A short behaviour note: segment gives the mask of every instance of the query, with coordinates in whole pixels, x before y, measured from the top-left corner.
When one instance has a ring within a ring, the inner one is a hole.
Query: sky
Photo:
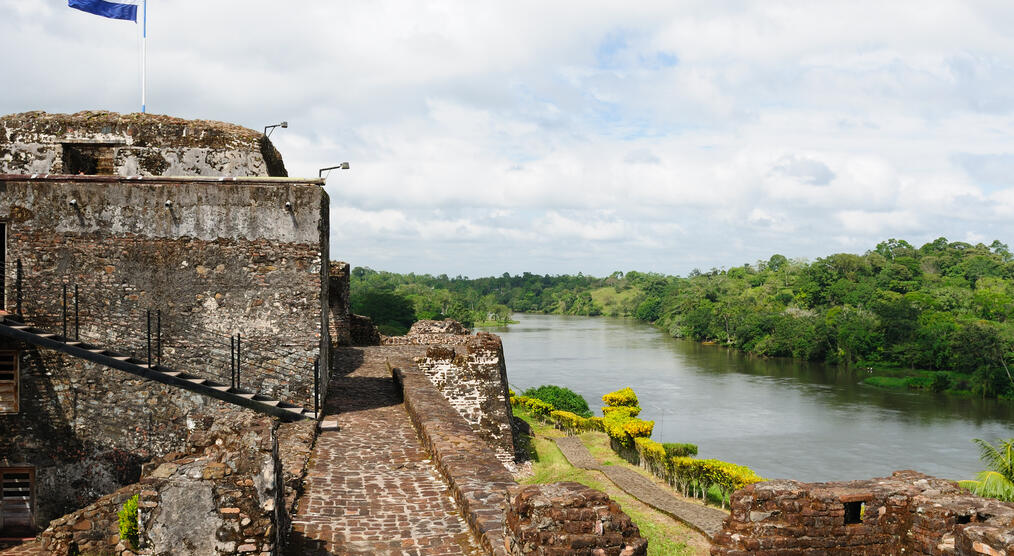
[[[291,176],[317,176],[318,169],[348,160],[352,168],[330,172],[326,187],[331,201],[331,257],[374,269],[474,277],[518,273],[607,275],[619,269],[681,274],[766,260],[775,253],[808,260],[838,252],[862,253],[889,237],[919,245],[939,237],[974,243],[1014,242],[1014,9],[1010,2],[904,1],[552,1],[470,2],[150,0],[148,8],[148,112],[226,121],[256,129],[285,120],[290,126],[271,133]],[[107,110],[136,113],[140,106],[138,25],[82,13],[57,0],[0,0],[0,112]]]

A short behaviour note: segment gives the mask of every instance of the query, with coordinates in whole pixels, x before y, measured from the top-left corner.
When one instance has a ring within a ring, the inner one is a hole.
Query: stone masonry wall
[[[423,444],[450,488],[472,530],[489,555],[502,556],[510,554],[555,555],[644,555],[647,546],[628,517],[605,494],[574,483],[562,483],[519,487],[497,457],[490,445],[480,440],[472,428],[419,369],[393,368],[392,372],[402,389],[406,408]]]
[[[352,345],[350,322],[350,264],[333,260],[330,264],[329,282],[330,333],[333,347]]]
[[[84,554],[97,553],[134,554],[126,540],[119,538],[116,514],[131,495],[139,494],[139,554],[265,554],[276,553],[283,541],[280,535],[287,527],[289,513],[285,500],[294,497],[284,473],[278,473],[287,460],[305,460],[312,445],[312,427],[309,422],[287,423],[276,429],[272,419],[260,415],[248,420],[218,423],[210,429],[193,435],[190,455],[178,455],[152,469],[138,484],[129,485],[83,509],[56,520],[39,537],[47,554],[66,554],[74,548]]]
[[[28,112],[0,117],[0,173],[23,174],[61,174],[78,173],[65,165],[72,149],[98,159],[98,174],[129,176],[177,176],[190,175],[239,177],[262,176],[287,176],[284,165],[273,145],[261,132],[222,122],[199,120],[186,120],[162,115],[142,114],[121,115],[109,112],[92,111],[73,114],[48,114],[44,112]]]
[[[604,493],[575,482],[550,483],[511,487],[505,514],[505,531],[507,552],[512,555],[567,556],[606,554],[626,556],[643,556],[647,554],[648,541],[641,537],[639,529],[614,501]]]
[[[8,221],[6,308],[14,309],[17,262],[22,263],[23,310],[30,323],[56,330],[62,325],[62,286],[78,287],[82,339],[141,354],[146,352],[146,309],[161,310],[163,364],[230,382],[230,335],[242,335],[242,374],[263,393],[306,407],[313,407],[313,361],[319,356],[326,374],[329,343],[327,325],[327,196],[316,183],[272,180],[227,182],[200,179],[36,178],[0,176],[0,218]]]
[[[322,390],[326,392],[328,346],[326,271],[327,198],[316,183],[282,181],[136,180],[87,177],[68,179],[0,176],[0,217],[9,227],[6,306],[15,309],[16,260],[21,260],[24,310],[28,322],[58,332],[62,327],[62,284],[78,285],[81,339],[139,355],[146,353],[145,308],[162,310],[162,364],[229,382],[229,335],[239,330],[243,336],[242,381],[245,386],[312,408],[313,360],[321,356]],[[0,349],[20,349],[21,409],[17,415],[0,415],[0,466],[35,466],[37,478],[36,522],[41,528],[53,519],[136,480],[143,462],[185,449],[188,436],[236,407],[54,352],[5,342]]]
[[[898,471],[890,477],[860,481],[808,484],[784,480],[756,483],[734,493],[731,500],[731,514],[721,532],[714,538],[712,554],[718,556],[831,554],[836,555],[897,554],[936,555],[1000,555],[1014,552],[1014,504],[976,497],[960,489],[955,482],[930,477],[913,471]]]
[[[429,348],[424,359],[418,362],[419,367],[455,409],[472,427],[475,432],[495,450],[499,459],[508,467],[513,468],[517,450],[511,410],[508,397],[509,393],[502,343],[499,337],[489,333],[480,333],[474,336],[450,335],[442,336],[448,343],[459,338],[466,338],[468,342],[461,346],[442,345]]]

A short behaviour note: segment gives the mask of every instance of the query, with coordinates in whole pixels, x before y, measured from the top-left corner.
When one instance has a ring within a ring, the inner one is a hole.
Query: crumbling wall
[[[647,554],[648,542],[641,536],[638,528],[616,503],[604,493],[575,482],[562,482],[549,484],[517,486],[510,489],[505,514],[505,542],[508,554],[513,556],[532,555],[576,555],[616,554],[623,556],[643,556]]]
[[[756,483],[734,493],[731,500],[731,513],[723,529],[713,540],[712,554],[717,556],[834,554],[839,555],[882,554],[953,555],[1010,554],[1014,548],[1014,505],[971,495],[952,482],[909,471],[898,471],[890,477],[859,481],[809,484],[785,480]]]
[[[51,114],[37,111],[0,116],[0,173],[21,174],[58,174],[77,173],[71,165],[77,152],[98,158],[100,167],[92,173],[126,176],[182,176],[189,175],[238,177],[287,175],[281,157],[270,141],[261,132],[222,122],[184,119],[152,114],[121,114],[99,111],[90,111],[73,114]]]
[[[437,335],[427,332],[422,335],[437,343],[443,338],[445,344],[428,348],[425,358],[417,362],[419,367],[448,401],[471,426],[477,435],[491,446],[504,464],[512,467],[516,456],[517,448],[508,396],[509,392],[502,343],[498,336],[486,333],[480,333],[474,336],[462,335]],[[458,346],[448,345],[462,338],[468,343]]]
[[[91,553],[133,554],[130,543],[119,537],[117,513],[130,496],[139,495],[139,552],[149,554],[223,554],[276,553],[283,542],[280,533],[287,528],[290,509],[284,500],[295,497],[284,474],[278,473],[286,461],[305,461],[312,443],[312,434],[305,434],[306,422],[285,424],[286,429],[275,429],[276,423],[266,417],[259,416],[245,420],[221,420],[208,429],[193,433],[189,448],[192,453],[171,455],[169,461],[148,466],[149,472],[140,481],[101,498],[87,507],[57,519],[38,537],[46,554]]]

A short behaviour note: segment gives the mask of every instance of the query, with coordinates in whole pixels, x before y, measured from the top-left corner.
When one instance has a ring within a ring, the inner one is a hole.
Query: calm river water
[[[764,477],[819,481],[860,479],[890,475],[893,470],[910,469],[954,480],[972,478],[981,468],[972,438],[994,439],[1014,437],[1014,404],[944,396],[880,390],[860,384],[857,374],[837,367],[787,360],[758,359],[727,349],[670,338],[650,325],[621,319],[518,314],[519,324],[490,330],[503,337],[509,379],[515,390],[543,384],[563,385],[583,395],[599,415],[602,394],[627,386],[634,388],[644,408],[641,417],[656,421],[654,439],[664,442],[688,442],[698,444],[701,458],[716,458],[749,466]]]

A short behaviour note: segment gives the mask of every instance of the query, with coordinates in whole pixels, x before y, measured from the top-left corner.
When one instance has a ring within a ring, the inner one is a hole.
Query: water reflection
[[[790,360],[757,358],[720,347],[673,339],[648,325],[620,319],[530,315],[516,315],[521,322],[506,329],[489,329],[503,336],[510,380],[515,389],[550,383],[566,386],[580,393],[598,410],[602,394],[628,385],[636,390],[644,408],[643,417],[656,420],[655,440],[698,443],[702,457],[714,457],[747,465],[768,477],[784,477],[805,480],[837,480],[884,476],[897,469],[913,469],[951,479],[971,478],[981,467],[971,438],[1013,438],[1012,404],[990,400],[882,390],[861,385],[861,371]]]

